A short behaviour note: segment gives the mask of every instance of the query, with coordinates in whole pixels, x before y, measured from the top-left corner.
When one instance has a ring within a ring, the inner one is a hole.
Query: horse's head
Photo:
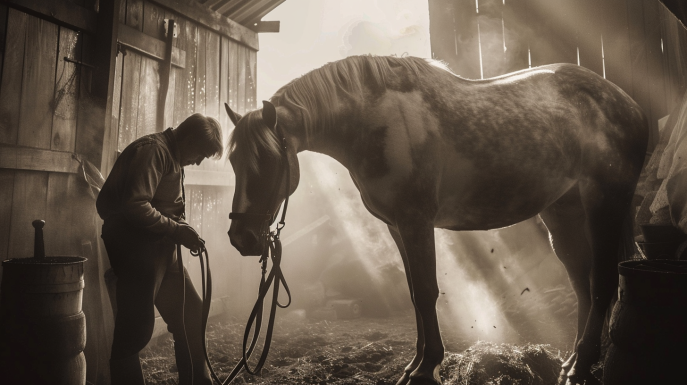
[[[261,255],[265,247],[270,224],[274,222],[280,206],[286,197],[295,191],[299,180],[299,171],[296,150],[289,142],[288,133],[278,124],[276,108],[269,102],[264,101],[262,110],[256,110],[248,113],[243,117],[235,113],[225,104],[228,115],[236,127],[231,137],[227,150],[235,175],[235,190],[230,217],[232,221],[228,232],[232,245],[243,255]]]

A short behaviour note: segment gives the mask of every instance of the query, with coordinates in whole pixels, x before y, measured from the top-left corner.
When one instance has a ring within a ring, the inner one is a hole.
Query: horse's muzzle
[[[258,232],[244,227],[236,225],[236,221],[232,221],[228,234],[232,245],[237,249],[242,256],[258,256],[263,254],[264,244],[258,235]]]

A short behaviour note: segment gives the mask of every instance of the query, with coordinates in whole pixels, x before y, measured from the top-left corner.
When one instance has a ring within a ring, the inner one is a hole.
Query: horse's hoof
[[[577,372],[574,367],[566,374],[564,370],[561,373],[558,380],[557,385],[602,385],[602,383],[590,372],[580,375],[578,370]]]
[[[404,372],[403,376],[397,381],[396,385],[407,385],[410,380],[410,376],[408,372]]]
[[[407,385],[442,385],[441,382],[437,382],[437,381],[433,379],[421,378],[411,378]]]
[[[429,375],[425,374],[423,375],[416,373],[410,376],[410,379],[407,385],[442,385],[441,379],[436,369],[434,375]]]

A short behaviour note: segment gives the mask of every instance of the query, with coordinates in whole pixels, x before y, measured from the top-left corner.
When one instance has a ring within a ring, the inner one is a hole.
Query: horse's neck
[[[342,146],[342,141],[345,141],[343,133],[340,129],[345,124],[340,117],[342,114],[334,113],[335,118],[330,127],[324,129],[319,122],[315,122],[314,126],[311,133],[306,133],[303,128],[305,126],[303,121],[297,120],[290,122],[286,128],[287,135],[299,154],[301,151],[309,151],[323,154],[333,158],[345,166],[350,162],[347,158],[346,146]]]

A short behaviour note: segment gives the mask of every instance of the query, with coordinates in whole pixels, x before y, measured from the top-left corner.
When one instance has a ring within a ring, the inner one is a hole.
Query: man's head
[[[223,145],[221,127],[219,123],[216,119],[197,113],[192,115],[182,122],[174,131],[180,155],[180,162],[182,167],[194,164],[199,164],[206,158],[220,158],[223,152]]]

